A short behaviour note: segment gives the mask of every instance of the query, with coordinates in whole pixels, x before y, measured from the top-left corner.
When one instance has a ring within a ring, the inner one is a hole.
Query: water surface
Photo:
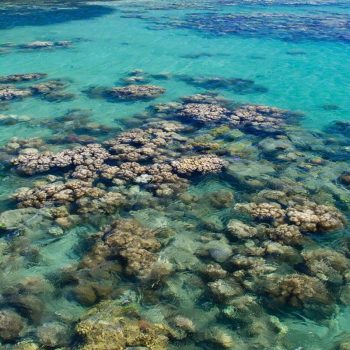
[[[31,96],[0,101],[1,188],[0,285],[0,347],[7,349],[110,349],[145,349],[315,349],[343,350],[349,348],[349,275],[350,257],[348,232],[350,175],[349,157],[350,147],[350,5],[347,1],[329,0],[136,1],[79,2],[63,1],[24,1],[2,1],[0,5],[0,76],[30,73],[46,73],[42,80],[8,82],[18,89],[30,89]],[[87,146],[92,143],[100,144],[97,156],[89,152],[84,161],[69,161],[66,166],[57,165],[51,152],[48,169],[23,172],[14,158]],[[114,99],[106,92],[114,87],[150,84],[166,89],[152,98]],[[242,120],[234,125],[230,117],[246,104],[270,106],[280,109],[263,111],[254,126]],[[89,189],[68,199],[49,197],[47,185],[60,186],[77,177],[82,182],[76,186]],[[282,209],[283,223],[273,216],[239,210],[239,203],[272,204]],[[186,105],[197,102],[226,108],[212,123],[198,111],[186,115]],[[148,169],[107,177],[102,167],[129,167],[132,161]],[[149,139],[121,141],[118,136],[135,127],[143,129]],[[293,210],[311,215],[316,224],[313,229],[291,218]],[[303,238],[301,243],[287,237],[277,229],[282,224],[295,228]],[[175,162],[188,157],[201,157],[209,154],[209,158],[190,158],[189,162],[200,164],[194,171],[179,169]],[[222,169],[202,171],[201,164],[213,161],[210,156],[219,157],[225,164]],[[40,93],[35,85],[57,79],[63,87]],[[142,252],[131,252],[120,242],[123,232]],[[251,233],[239,236],[233,219],[251,226]],[[13,195],[20,187],[39,188],[38,192],[19,197]],[[91,172],[85,177],[74,172],[80,164]],[[142,147],[154,149],[152,154],[145,154],[133,156]],[[31,42],[46,42],[46,47],[27,47]],[[117,140],[123,145],[114,149],[113,140]],[[109,236],[116,237],[117,243],[108,243]],[[202,93],[203,98],[183,98]],[[6,322],[16,325],[8,332]],[[147,167],[160,166],[152,173]],[[113,229],[107,227],[118,220]]]

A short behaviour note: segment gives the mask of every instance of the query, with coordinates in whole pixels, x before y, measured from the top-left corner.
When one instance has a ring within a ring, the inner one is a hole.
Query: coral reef
[[[177,77],[178,79],[185,82],[190,85],[201,87],[205,88],[209,90],[218,89],[228,89],[238,94],[264,93],[268,91],[267,88],[260,85],[255,84],[253,80],[238,78],[213,77],[209,77],[201,76],[197,77],[185,76],[181,75]]]
[[[179,315],[174,318],[174,322],[176,326],[177,327],[186,332],[191,333],[195,332],[195,326],[192,320],[188,318]]]
[[[308,203],[305,205],[298,205],[294,207],[288,209],[286,214],[290,222],[300,227],[301,231],[317,232],[330,231],[343,228],[345,224],[345,219],[343,215],[335,208],[330,206],[324,205],[319,205],[315,203]]]
[[[102,95],[108,98],[118,101],[127,101],[144,100],[153,99],[165,93],[165,89],[159,86],[153,85],[127,85],[127,86],[108,88],[102,90]]]
[[[259,131],[263,131],[267,133],[282,132],[283,127],[291,123],[295,124],[300,118],[300,114],[277,108],[261,105],[243,105],[234,107],[224,100],[222,100],[214,95],[194,95],[186,98],[182,105],[178,105],[168,104],[167,108],[163,105],[161,109],[159,105],[154,107],[159,111],[168,115],[175,114],[181,120],[189,122],[194,122],[208,126],[213,125],[226,125],[231,128],[238,127],[245,130],[254,132]]]
[[[96,212],[105,212],[110,213],[115,211],[115,209],[121,206],[125,203],[123,194],[113,192],[107,192],[104,190],[97,187],[93,187],[91,183],[80,180],[69,180],[65,182],[57,182],[41,185],[38,186],[32,189],[28,188],[20,188],[13,196],[17,203],[19,208],[25,208],[30,207],[39,208],[53,206],[51,205],[57,206],[74,204],[74,206],[80,214],[84,214]]]
[[[165,259],[158,258],[158,252],[161,246],[159,241],[155,236],[156,232],[141,226],[135,219],[121,219],[114,222],[104,230],[94,235],[90,250],[84,256],[78,266],[70,268],[65,271],[61,282],[63,288],[81,304],[87,306],[93,305],[101,300],[119,297],[121,292],[120,283],[120,277],[127,278],[137,279],[142,282],[143,286],[148,286],[152,288],[161,283],[172,273],[172,265]]]
[[[16,74],[5,76],[0,76],[0,83],[4,83],[6,84],[13,83],[30,81],[35,80],[39,80],[47,77],[47,74],[43,73],[28,73],[24,74]]]
[[[120,220],[113,223],[111,227],[107,228],[104,232],[104,236],[103,240],[113,254],[113,252],[117,253],[120,257],[126,260],[126,268],[125,270],[127,274],[143,276],[149,274],[154,264],[157,260],[156,252],[160,249],[160,245],[155,236],[155,232],[144,228],[135,220]]]
[[[257,235],[257,229],[253,227],[246,224],[238,220],[230,220],[227,226],[227,229],[230,234],[235,237],[239,239],[245,239],[253,237]]]
[[[325,232],[340,229],[344,227],[346,220],[339,210],[332,206],[322,205],[312,202],[308,202],[301,204],[296,204],[283,209],[279,203],[259,203],[237,204],[235,208],[242,211],[247,211],[254,218],[260,220],[270,221],[277,225],[284,223],[289,223],[299,228],[303,232]]]
[[[12,85],[0,85],[0,101],[6,101],[28,97],[32,95],[32,91],[28,88],[18,88]]]
[[[195,30],[200,32],[204,35],[212,35],[215,37],[226,35],[233,35],[245,38],[249,37],[260,38],[264,37],[270,39],[282,40],[295,42],[308,40],[323,41],[336,41],[340,40],[345,43],[349,43],[349,34],[347,30],[342,24],[348,20],[347,14],[337,13],[317,14],[313,13],[309,14],[295,14],[272,12],[262,13],[264,12],[234,13],[222,13],[218,11],[214,14],[209,11],[203,11],[203,13],[189,14],[179,22],[170,17],[165,21],[156,22],[168,28],[185,28]],[[234,1],[232,5],[240,5],[241,1]],[[320,2],[305,2],[311,4],[320,4]],[[268,1],[263,1],[262,4],[272,4]],[[254,1],[249,1],[251,4],[260,2]],[[330,27],[329,22],[335,23]],[[289,2],[291,5],[296,3]],[[286,4],[285,0],[282,4]]]
[[[154,324],[141,318],[133,308],[121,306],[112,302],[104,302],[87,312],[77,325],[76,330],[77,334],[83,337],[83,344],[78,348],[82,350],[107,349],[112,348],[118,350],[137,348],[146,348],[152,350],[164,350],[167,348],[168,338],[171,333],[168,326],[161,324]]]
[[[157,97],[165,92],[165,89],[161,87],[152,85],[129,85],[125,87],[118,87],[107,90],[107,94],[114,98],[121,100],[145,99],[151,99]]]
[[[14,199],[19,203],[19,207],[34,207],[39,208],[51,203],[62,205],[73,202],[87,194],[90,196],[100,196],[103,191],[96,188],[93,189],[88,183],[77,180],[71,180],[64,183],[60,182],[42,185],[32,189],[27,188],[23,188],[14,194]]]
[[[276,108],[259,105],[244,105],[235,109],[230,110],[218,104],[202,103],[185,103],[182,108],[175,113],[182,119],[203,123],[225,123],[230,126],[238,126],[243,128],[263,130],[270,132],[275,129],[279,129],[288,122],[291,117],[295,118],[296,114]]]
[[[217,298],[222,302],[227,302],[234,297],[241,295],[242,295],[243,291],[241,287],[235,280],[231,279],[223,280],[220,279],[213,282],[208,283],[208,287],[215,297],[216,298]]]
[[[348,172],[346,172],[339,177],[339,178],[342,183],[346,186],[350,186],[350,173]]]
[[[216,156],[210,155],[205,155],[201,156],[196,156],[184,158],[181,158],[170,163],[177,173],[184,175],[191,175],[197,173],[201,174],[212,173],[216,173],[221,172],[227,163],[222,159]]]
[[[325,287],[323,283],[317,279],[306,275],[294,274],[282,276],[274,275],[273,274],[266,277],[263,286],[264,292],[270,297],[271,297],[279,303],[283,304],[287,304],[298,308],[307,306],[309,304],[324,304],[326,305],[332,303],[332,297]]]
[[[269,349],[273,343],[277,350],[289,348],[284,339],[289,330],[276,315],[285,311],[286,324],[290,324],[289,311],[297,309],[298,315],[313,320],[326,320],[333,315],[336,305],[346,305],[349,300],[349,244],[344,233],[348,204],[347,172],[349,168],[345,150],[349,141],[332,136],[325,139],[300,131],[292,112],[263,106],[235,105],[213,93],[185,96],[176,102],[158,104],[127,120],[118,129],[91,122],[91,111],[71,110],[61,117],[42,120],[36,124],[52,130],[62,128],[62,135],[29,139],[12,138],[0,151],[7,168],[16,168],[17,191],[11,196],[19,208],[0,213],[0,228],[5,238],[0,242],[1,268],[16,265],[44,273],[56,287],[45,286],[43,281],[20,279],[21,283],[8,283],[10,273],[0,274],[0,300],[9,308],[2,311],[18,313],[23,326],[10,340],[0,336],[5,344],[19,340],[18,348],[30,340],[28,347],[98,349],[165,349],[172,340],[175,346],[187,348]],[[28,87],[30,94],[45,97],[65,84],[45,82]],[[150,74],[135,70],[127,76],[128,89],[156,79]],[[68,244],[69,252],[52,271],[45,272],[53,248],[60,251]],[[57,301],[65,310],[51,310]]]
[[[64,91],[67,85],[65,81],[61,80],[49,80],[44,82],[33,85],[30,87],[33,92],[33,94],[38,95],[42,98],[52,102],[58,102],[63,101],[70,100],[74,98],[74,94]]]
[[[303,240],[303,236],[299,230],[297,226],[285,224],[281,224],[283,225],[280,225],[275,228],[268,230],[267,233],[270,239],[274,241],[280,242],[287,245],[299,245],[301,244]]]
[[[185,189],[187,185],[186,177],[196,174],[218,173],[224,169],[227,162],[214,155],[204,155],[185,157],[180,157],[190,151],[191,147],[186,146],[187,139],[178,133],[185,128],[179,124],[171,122],[151,122],[146,124],[144,129],[134,129],[122,133],[114,139],[106,141],[103,145],[97,144],[90,144],[73,149],[69,149],[56,153],[48,151],[41,153],[34,149],[29,149],[12,159],[12,163],[20,172],[31,175],[44,172],[56,172],[60,170],[69,175],[70,179],[65,184],[57,183],[45,184],[28,191],[21,190],[13,197],[24,206],[32,205],[41,206],[37,197],[41,197],[41,202],[58,202],[60,195],[70,193],[71,187],[80,184],[71,180],[74,179],[90,182],[96,179],[107,180],[113,184],[119,186],[129,183],[137,183],[154,192],[159,196],[172,196],[180,189]],[[91,191],[91,197],[99,197],[103,190],[99,189],[92,191],[93,185],[87,183],[83,192],[70,198],[62,198],[61,202],[74,202],[82,196],[86,195]],[[24,202],[27,196],[28,201]]]
[[[247,128],[262,130],[269,132],[279,128],[287,123],[289,118],[295,118],[298,114],[293,113],[273,107],[266,106],[260,105],[245,105],[234,110],[232,115],[228,119],[229,123],[233,125],[240,125]]]
[[[309,273],[314,276],[325,282],[340,284],[347,282],[350,276],[348,274],[350,263],[348,258],[344,255],[334,250],[322,248],[307,250],[302,253],[306,265]]]
[[[234,209],[238,210],[247,211],[254,218],[260,220],[273,221],[271,222],[283,223],[284,218],[286,213],[284,209],[277,203],[251,203],[247,205],[243,204],[237,204]]]
[[[182,109],[177,114],[182,118],[184,118],[193,121],[204,123],[219,122],[221,121],[230,114],[229,110],[225,108],[215,104],[199,103],[189,103],[184,105]]]
[[[57,42],[49,41],[34,41],[32,42],[20,45],[19,44],[19,48],[23,49],[34,50],[60,48],[64,48],[69,47],[73,44],[69,41],[55,41]]]
[[[0,101],[9,101],[17,99],[20,99],[32,96],[37,96],[52,102],[57,102],[74,99],[74,95],[70,93],[65,91],[67,85],[65,81],[59,80],[47,80],[47,81],[24,87],[18,87],[13,85],[7,84],[0,84]],[[33,73],[20,75],[22,74],[13,75],[2,77],[4,83],[6,81],[17,83],[15,82],[28,81],[42,79],[47,76],[46,74],[40,73]]]
[[[216,280],[223,279],[227,276],[228,272],[223,269],[220,264],[216,263],[212,264],[208,264],[205,268],[203,272],[204,275],[207,279],[215,281]]]
[[[54,168],[63,168],[71,166],[76,166],[73,177],[84,179],[89,178],[88,174],[95,172],[109,156],[108,152],[98,144],[90,144],[85,146],[70,150],[66,150],[55,154],[51,152],[40,153],[34,149],[30,152],[29,151],[24,154],[22,154],[12,160],[12,163],[16,166],[18,170],[26,174],[31,175],[42,172],[46,172]]]
[[[69,332],[67,328],[64,324],[57,322],[51,322],[49,323],[45,323],[37,329],[37,335],[40,343],[45,346],[49,348],[53,348],[68,345],[69,339]]]

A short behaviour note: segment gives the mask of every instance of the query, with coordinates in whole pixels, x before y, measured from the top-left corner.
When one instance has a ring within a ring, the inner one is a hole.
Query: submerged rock
[[[196,329],[194,324],[192,320],[186,317],[178,315],[174,318],[174,322],[176,326],[177,327],[183,331],[187,332],[188,333],[194,333]]]
[[[212,282],[211,281],[208,285],[210,289],[210,290],[216,298],[223,302],[229,302],[230,299],[237,296],[241,295],[243,292],[242,288],[239,285],[235,280],[231,279],[223,280],[219,279],[219,280]]]
[[[26,340],[18,342],[14,345],[13,350],[39,350],[39,345],[35,343],[30,340]]]
[[[227,276],[228,272],[223,269],[218,263],[213,263],[215,264],[208,264],[203,271],[204,276],[208,279],[212,281],[223,279]]]
[[[236,340],[225,330],[221,328],[217,327],[211,327],[205,334],[205,340],[216,345],[217,347],[227,349],[234,349],[237,345],[241,348],[242,348],[242,344],[237,344]]]
[[[8,310],[0,310],[0,339],[7,341],[12,341],[19,337],[20,333],[24,327],[24,323],[22,318],[16,313],[14,311]]]
[[[37,230],[40,227],[47,227],[51,224],[49,222],[52,217],[48,209],[43,210],[39,212],[39,211],[33,208],[24,208],[20,209],[17,209],[5,211],[0,214],[0,229],[10,233],[17,230],[22,231],[36,227]]]
[[[238,220],[230,220],[227,226],[227,228],[230,234],[239,239],[245,239],[250,238],[256,236],[257,232],[257,229],[242,222]]]
[[[19,311],[23,317],[30,319],[33,323],[38,324],[41,320],[44,312],[45,306],[44,302],[36,295],[26,294],[21,295],[19,294],[8,294],[5,299],[7,303]]]
[[[73,291],[74,295],[77,300],[77,301],[83,305],[91,305],[95,304],[98,298],[95,291],[93,287],[87,284],[82,284],[84,285],[79,285],[75,287]]]
[[[56,348],[62,346],[64,346],[68,344],[69,335],[69,331],[67,327],[63,324],[58,322],[48,322],[50,323],[45,323],[37,329],[37,334],[40,344],[47,347],[52,348]]]
[[[345,172],[347,173],[342,174],[339,178],[342,183],[346,186],[350,187],[350,172]]]

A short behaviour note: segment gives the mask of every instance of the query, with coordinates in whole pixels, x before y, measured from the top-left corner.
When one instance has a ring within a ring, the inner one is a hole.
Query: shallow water
[[[0,96],[0,155],[2,170],[0,181],[0,267],[0,348],[9,349],[164,349],[308,349],[345,350],[350,348],[350,278],[348,272],[350,265],[349,229],[346,222],[350,217],[350,69],[350,3],[339,0],[317,0],[145,1],[76,2],[72,1],[23,1],[1,1],[0,7],[0,90],[6,83],[1,78],[12,74],[45,73],[43,80],[7,82],[31,95],[14,99]],[[97,156],[88,153],[85,159],[57,165],[51,152],[48,167],[41,171],[39,165],[11,161],[20,155],[24,157],[47,151],[56,152],[92,143],[103,144]],[[282,223],[274,217],[242,212],[237,203],[277,203],[283,213],[283,224],[296,227],[303,238],[302,242],[292,242],[274,232]],[[114,86],[127,86],[136,80],[136,85],[152,84],[166,89],[153,98],[116,98],[108,89]],[[220,158],[225,164],[222,169],[201,170],[202,164],[213,161],[202,158],[193,173],[176,165],[176,161],[209,154]],[[194,94],[208,94],[198,102],[225,108],[217,119],[186,111],[187,101],[197,103],[199,99],[183,99]],[[48,184],[60,185],[73,178],[83,180],[77,186],[88,190],[72,198],[49,196]],[[260,111],[255,123],[245,122],[244,117],[236,124],[230,119],[242,104],[272,106],[282,110]],[[117,141],[126,151],[105,142],[136,126],[145,130],[147,140]],[[148,169],[109,176],[104,173],[131,161]],[[296,209],[314,216],[315,228],[305,227],[288,213]],[[108,238],[128,233],[132,246],[142,246],[142,252],[131,253],[120,241],[109,243]],[[249,236],[240,236],[229,228],[234,218],[252,226]],[[57,79],[64,84],[47,92],[34,85]],[[39,188],[41,193],[12,197],[22,187]],[[152,173],[147,167],[160,164],[167,172]],[[91,172],[85,177],[74,172],[80,165]],[[36,41],[49,42],[42,48],[25,46]],[[131,218],[137,220],[136,228],[124,223]],[[302,278],[284,285],[287,276]],[[104,227],[119,219],[113,231]],[[133,154],[143,147],[148,148],[142,156]],[[142,253],[147,257],[134,267]],[[121,197],[107,199],[107,192]],[[321,248],[326,252],[315,257]]]

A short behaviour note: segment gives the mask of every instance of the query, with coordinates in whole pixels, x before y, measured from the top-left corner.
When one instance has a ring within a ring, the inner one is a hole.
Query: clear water
[[[76,96],[68,101],[48,101],[39,97],[31,97],[9,102],[1,106],[0,115],[28,116],[28,120],[2,124],[0,130],[3,165],[0,195],[2,211],[16,208],[9,196],[20,187],[30,187],[48,174],[30,177],[19,175],[8,163],[9,158],[16,156],[16,151],[11,150],[11,142],[36,137],[42,138],[51,150],[70,148],[80,143],[69,144],[62,139],[75,131],[58,119],[73,109],[89,110],[89,122],[97,123],[109,129],[102,132],[90,131],[84,132],[100,141],[114,137],[138,116],[142,115],[151,104],[177,101],[184,96],[207,92],[207,87],[188,84],[183,77],[212,77],[250,79],[254,82],[252,90],[216,88],[215,92],[235,103],[264,104],[303,114],[291,143],[298,141],[307,158],[323,156],[327,162],[311,168],[299,163],[279,164],[277,158],[268,154],[255,156],[257,151],[245,152],[247,143],[259,150],[255,136],[239,136],[233,156],[241,157],[243,178],[264,179],[266,166],[281,166],[272,177],[288,177],[305,188],[310,200],[338,207],[345,217],[349,215],[349,187],[337,179],[349,170],[349,137],[350,107],[350,3],[343,1],[234,1],[122,1],[86,3],[54,3],[1,1],[0,6],[0,76],[38,72],[49,74],[47,79],[67,79],[67,90]],[[203,199],[186,207],[177,199],[172,203],[161,202],[150,207],[139,205],[126,207],[109,215],[96,214],[97,220],[78,219],[78,224],[57,236],[49,233],[50,227],[58,227],[48,219],[43,219],[39,210],[24,215],[25,232],[3,229],[1,239],[0,308],[18,312],[26,323],[20,334],[9,338],[1,335],[2,327],[0,318],[0,347],[6,349],[21,349],[31,343],[44,348],[79,349],[84,343],[74,330],[80,318],[99,301],[85,305],[75,298],[69,283],[64,282],[65,270],[73,270],[91,248],[91,236],[116,217],[134,217],[146,226],[157,229],[167,227],[174,231],[175,235],[159,254],[175,266],[172,273],[161,286],[144,286],[136,279],[119,272],[102,281],[115,290],[106,299],[119,302],[125,293],[138,296],[133,303],[141,315],[150,321],[173,325],[177,315],[190,318],[195,325],[195,331],[180,331],[186,335],[169,337],[168,347],[183,349],[319,349],[349,349],[350,316],[346,301],[334,301],[336,309],[323,318],[289,306],[269,307],[265,295],[256,295],[263,310],[255,315],[247,314],[247,323],[256,325],[255,329],[224,315],[231,303],[213,298],[201,270],[216,259],[197,252],[206,249],[204,236],[216,233],[232,250],[238,243],[230,238],[225,228],[229,220],[236,216],[233,205],[239,202],[249,202],[262,188],[246,187],[235,180],[206,175],[192,181],[188,193],[193,193]],[[159,80],[151,79],[151,83],[165,87],[166,93],[152,101],[122,102],[114,103],[102,98],[91,98],[85,91],[91,86],[109,87],[123,84],[121,80],[137,69],[142,70],[144,75],[166,73],[170,78]],[[29,278],[45,279],[50,285],[35,296],[43,304],[43,315],[35,321],[27,315],[28,310],[17,302],[11,304],[6,296],[12,287],[18,293],[18,283],[24,283]],[[346,241],[349,231],[345,228],[330,235],[312,237],[316,243],[350,256]],[[43,339],[39,330],[50,322],[59,322],[69,329],[67,341],[50,344]],[[220,189],[234,192],[234,203],[219,209],[211,205],[207,195]],[[62,41],[72,41],[71,47],[28,50],[18,46],[35,41]],[[278,317],[286,332],[276,330],[271,317]],[[344,277],[342,285],[335,288],[340,293],[348,288],[349,280]],[[294,265],[285,269],[303,273],[306,267]],[[331,128],[335,121],[344,121],[344,127]],[[53,144],[52,137],[61,137],[61,141]],[[236,340],[225,342],[225,336]],[[105,343],[100,349],[110,349]],[[244,294],[255,294],[247,289]],[[50,127],[53,120],[59,121]]]

